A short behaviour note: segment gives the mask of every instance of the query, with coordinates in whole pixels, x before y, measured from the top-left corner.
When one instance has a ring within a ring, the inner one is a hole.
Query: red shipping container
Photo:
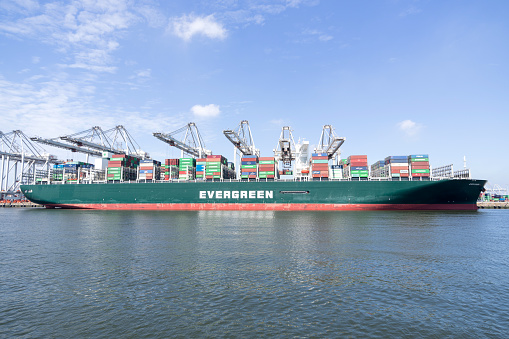
[[[124,154],[115,154],[110,158],[127,158],[128,156]]]
[[[200,158],[195,160],[198,162],[206,162],[206,158]]]
[[[368,166],[368,165],[367,161],[363,160],[354,160],[348,163],[351,167],[355,167]]]
[[[312,164],[312,170],[328,170],[329,167],[328,164]]]
[[[206,173],[203,171],[197,171],[196,174],[198,175],[202,175]]]
[[[414,169],[430,169],[429,165],[427,165],[421,166],[423,165],[418,165],[412,164],[411,168]]]
[[[315,178],[319,178],[322,176],[319,174],[312,174],[312,177]]]
[[[213,175],[206,175],[205,178],[208,179],[213,179]]]
[[[259,157],[259,159],[258,157],[259,161],[275,161],[275,158],[273,157]]]
[[[122,165],[126,163],[123,161],[108,161],[108,167],[113,167],[110,165]]]
[[[206,159],[220,159],[224,157],[221,155],[207,155]]]
[[[249,178],[252,179],[256,179],[257,176],[255,175],[249,175]]]
[[[179,171],[179,175],[184,175],[188,174],[188,171]],[[190,175],[192,172],[193,171],[189,171]]]
[[[328,157],[326,156],[313,156],[312,155],[311,160],[328,160]]]
[[[352,155],[347,158],[349,160],[355,160],[362,159],[367,160],[367,155]]]
[[[273,178],[276,176],[272,175],[268,175],[265,177],[269,178]]]
[[[429,166],[429,162],[416,161],[414,162],[409,163],[413,166],[414,165],[424,165],[422,166],[426,165]]]
[[[270,169],[274,170],[275,166],[273,165],[259,165],[258,167],[260,171],[268,170],[272,170]]]

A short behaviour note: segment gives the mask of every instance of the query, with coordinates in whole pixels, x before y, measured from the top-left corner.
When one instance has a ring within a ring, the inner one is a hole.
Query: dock
[[[505,201],[506,202],[492,201],[479,201],[481,202],[477,202],[477,204],[478,208],[483,209],[509,209],[509,202]]]

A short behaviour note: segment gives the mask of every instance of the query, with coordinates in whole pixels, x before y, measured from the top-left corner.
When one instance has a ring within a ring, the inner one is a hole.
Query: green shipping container
[[[259,161],[259,164],[275,164],[275,161],[272,161],[267,160],[263,161]],[[249,165],[244,165],[247,166],[251,166]]]
[[[428,162],[429,160],[429,158],[413,158],[412,157],[411,162]]]
[[[263,171],[258,173],[261,175],[275,175],[275,172],[273,171]]]
[[[242,165],[241,168],[244,169],[256,169],[257,167],[257,165]]]
[[[430,170],[428,169],[412,169],[412,171],[410,172],[418,174],[419,173],[430,173]]]
[[[315,163],[319,164],[324,163],[326,164],[330,161],[326,160],[312,160],[312,163]]]

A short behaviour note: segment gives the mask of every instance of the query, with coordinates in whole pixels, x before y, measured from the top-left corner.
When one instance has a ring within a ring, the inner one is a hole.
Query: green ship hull
[[[259,181],[186,182],[118,183],[21,185],[22,193],[32,202],[44,205],[49,208],[114,209],[186,210],[368,210],[477,210],[476,202],[486,182],[485,180],[461,179],[446,180],[414,181],[377,181],[373,180],[359,181]]]

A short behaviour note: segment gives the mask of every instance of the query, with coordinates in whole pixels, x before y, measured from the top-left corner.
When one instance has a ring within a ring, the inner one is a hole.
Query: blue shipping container
[[[311,155],[312,157],[319,156],[328,156],[327,153],[312,153]]]
[[[243,154],[242,159],[256,159],[259,158],[255,155],[244,155]]]
[[[255,161],[242,161],[242,165],[255,165],[258,163]]]
[[[354,166],[356,167],[352,167],[349,169],[354,170],[368,170],[368,167],[366,166]]]
[[[410,158],[428,158],[430,157],[426,154],[420,154],[416,155],[410,155]]]

